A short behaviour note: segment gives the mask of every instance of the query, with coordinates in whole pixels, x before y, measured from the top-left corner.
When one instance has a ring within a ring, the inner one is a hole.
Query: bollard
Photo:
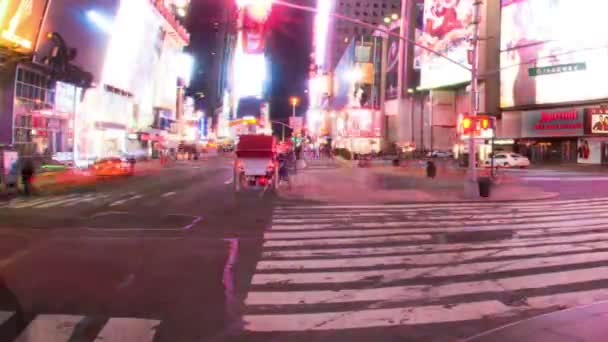
[[[435,178],[436,174],[436,166],[434,162],[429,160],[427,163],[426,172],[428,178]]]
[[[489,177],[479,177],[478,180],[479,188],[479,192],[480,196],[486,198],[490,196],[490,188],[491,182]]]

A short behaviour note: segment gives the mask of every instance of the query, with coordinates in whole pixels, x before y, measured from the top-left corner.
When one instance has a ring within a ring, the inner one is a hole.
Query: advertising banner
[[[571,102],[604,98],[608,97],[608,89],[603,85],[608,75],[608,65],[605,61],[608,57],[608,37],[602,24],[605,20],[605,14],[608,9],[608,2],[600,1],[552,0],[503,0],[501,16],[501,107],[505,108],[517,106]]]
[[[551,137],[574,136],[580,136],[584,135],[584,117],[582,108],[568,108],[564,109],[559,109],[543,111],[528,111],[522,113],[522,137]]]
[[[399,39],[392,35],[389,38],[388,44],[387,59],[386,90],[385,95],[387,100],[396,99],[398,94],[397,90],[398,82],[398,66],[399,44]],[[390,31],[393,33],[398,35],[400,32],[400,28],[398,27]]]
[[[43,15],[47,0],[0,0],[0,46],[14,48],[19,51],[26,52],[32,51],[37,39],[41,20]]]
[[[447,56],[461,64],[468,65],[468,52],[471,47],[469,40],[473,35],[474,25],[472,26],[474,5],[475,0],[446,0],[442,1],[424,1],[423,32],[419,38],[418,43]],[[421,82],[421,88],[434,88],[470,81],[471,75],[468,70],[457,65],[444,58],[423,49],[420,56]]]

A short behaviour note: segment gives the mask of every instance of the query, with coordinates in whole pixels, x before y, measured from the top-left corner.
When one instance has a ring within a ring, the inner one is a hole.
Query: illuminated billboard
[[[36,42],[39,28],[46,4],[46,0],[0,0],[0,46],[6,46],[24,52],[32,51]]]
[[[608,97],[608,89],[604,86],[608,73],[608,45],[603,24],[608,6],[608,2],[602,1],[587,2],[583,5],[580,1],[570,0],[503,0],[501,19],[501,107],[507,107],[570,102],[604,98]]]
[[[474,15],[473,11],[475,0],[437,0],[433,1],[425,1],[424,8],[424,18],[423,31],[418,39],[418,43],[449,57],[463,65],[469,65],[468,58],[468,52],[471,47],[469,40],[473,35],[474,27],[472,23]],[[471,75],[470,71],[444,58],[423,49],[420,58],[421,80],[420,88],[434,88],[471,81]]]

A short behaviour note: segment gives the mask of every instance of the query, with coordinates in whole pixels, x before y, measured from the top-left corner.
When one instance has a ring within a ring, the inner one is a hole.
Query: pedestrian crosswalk
[[[4,202],[0,202],[0,209],[40,209],[65,208],[74,207],[80,205],[102,205],[117,206],[129,203],[141,199],[143,196],[136,193],[79,193],[77,194],[58,195],[37,197],[23,197]]]
[[[15,342],[57,342],[82,341],[124,342],[128,341],[149,342],[153,341],[161,321],[153,319],[123,318],[111,318],[100,322],[93,320],[88,320],[88,316],[56,314],[43,314],[37,315],[21,329],[16,321],[17,313],[8,311],[0,311],[0,336]],[[90,337],[93,330],[94,340]]]
[[[245,330],[255,332],[339,331],[349,329],[395,327],[426,327],[438,324],[472,324],[497,318],[515,320],[529,313],[582,304],[608,299],[608,198],[544,201],[537,202],[365,205],[284,205],[275,209],[271,228],[265,233],[261,259],[258,263],[245,304]]]

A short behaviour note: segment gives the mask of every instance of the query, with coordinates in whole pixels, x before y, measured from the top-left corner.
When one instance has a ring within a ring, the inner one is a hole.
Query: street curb
[[[550,316],[559,312],[560,313],[579,310],[597,305],[604,305],[608,304],[608,301],[600,301],[598,302],[584,305],[580,305],[564,309],[552,311],[547,313],[523,319],[483,332],[464,339],[460,340],[460,342],[473,342],[479,338],[486,337],[501,330],[505,329],[530,321],[546,318]]]

